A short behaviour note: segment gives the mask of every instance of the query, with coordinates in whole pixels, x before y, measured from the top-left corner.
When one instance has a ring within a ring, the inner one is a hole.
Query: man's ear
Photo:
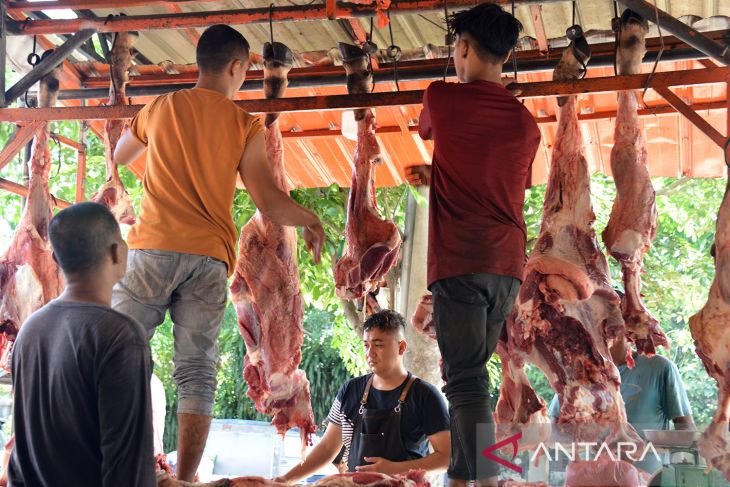
[[[404,354],[407,349],[407,343],[405,339],[399,341],[399,355],[404,355]]]
[[[112,258],[112,263],[116,265],[120,263],[121,258],[120,251],[121,253],[120,245],[117,243],[113,243],[111,246],[109,251]]]

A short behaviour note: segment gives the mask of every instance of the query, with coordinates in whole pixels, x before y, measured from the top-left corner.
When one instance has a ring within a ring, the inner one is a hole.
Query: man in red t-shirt
[[[518,20],[497,5],[486,3],[451,16],[450,25],[456,36],[454,63],[460,83],[433,82],[425,92],[419,130],[421,138],[434,140],[433,164],[407,168],[406,175],[410,183],[430,185],[428,265],[428,285],[433,294],[437,337],[443,360],[444,391],[450,404],[452,446],[449,470],[450,486],[464,486],[468,480],[478,480],[480,485],[496,485],[497,465],[480,459],[477,469],[477,423],[492,423],[486,363],[494,351],[504,320],[512,308],[522,279],[525,258],[526,230],[523,214],[525,188],[529,187],[531,167],[541,137],[534,117],[501,83],[502,68],[517,40],[522,27]],[[482,447],[495,443],[492,433],[479,441]]]

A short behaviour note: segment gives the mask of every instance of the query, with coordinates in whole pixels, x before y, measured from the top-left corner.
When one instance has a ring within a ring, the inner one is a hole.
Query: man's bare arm
[[[138,159],[142,154],[146,148],[145,144],[132,134],[131,130],[127,129],[123,134],[119,140],[113,154],[113,162],[118,165],[125,166]]]
[[[694,431],[696,430],[696,426],[691,415],[686,416],[681,416],[673,418],[673,422],[676,430],[687,430]]]
[[[326,465],[332,462],[339,452],[342,447],[342,427],[331,422],[327,427],[321,441],[315,446],[303,462],[293,468],[284,475],[275,479],[277,481],[291,483],[295,483],[310,476]]]

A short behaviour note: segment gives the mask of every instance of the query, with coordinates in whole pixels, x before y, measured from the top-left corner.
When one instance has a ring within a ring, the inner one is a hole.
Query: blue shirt
[[[632,369],[625,364],[618,366],[621,379],[620,392],[625,404],[628,421],[643,438],[643,429],[669,429],[669,421],[678,417],[691,415],[691,410],[684,385],[675,364],[666,358],[658,355],[651,357],[634,354],[635,365]],[[642,462],[634,464],[647,472],[653,472],[662,466],[650,452]],[[555,395],[549,407],[548,413],[551,418],[559,418],[560,412],[559,397]]]

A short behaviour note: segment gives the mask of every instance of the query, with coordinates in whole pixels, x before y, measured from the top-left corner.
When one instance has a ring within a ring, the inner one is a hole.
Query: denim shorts
[[[156,250],[129,250],[127,272],[123,279],[113,287],[112,308],[135,319],[146,329],[149,340],[153,337],[155,330],[165,319],[165,314],[169,310],[173,324],[174,346],[174,378],[178,388],[178,412],[205,415],[212,415],[216,385],[216,368],[218,360],[218,337],[227,302],[227,265],[220,260],[207,256]]]

